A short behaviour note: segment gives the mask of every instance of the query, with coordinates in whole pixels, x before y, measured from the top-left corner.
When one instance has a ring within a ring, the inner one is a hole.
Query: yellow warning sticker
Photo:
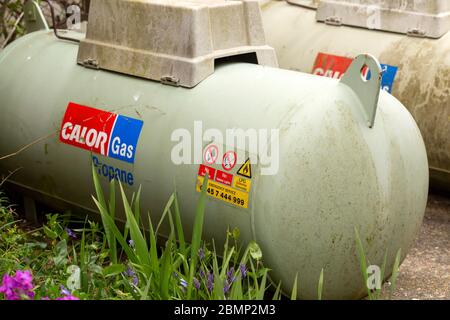
[[[249,157],[246,162],[241,166],[237,172],[237,174],[248,178],[252,178],[251,166],[250,159]]]
[[[248,193],[250,192],[251,186],[251,180],[242,177],[236,176],[235,175],[233,182],[233,187],[240,189]]]
[[[210,196],[219,200],[221,200],[238,207],[248,209],[248,193],[237,190],[215,182],[211,180],[208,180],[206,193]],[[198,176],[196,187],[197,192],[201,192],[202,187],[204,179],[204,177]]]

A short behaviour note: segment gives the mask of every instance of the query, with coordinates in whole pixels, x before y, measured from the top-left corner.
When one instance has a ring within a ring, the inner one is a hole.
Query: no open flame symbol
[[[236,164],[236,153],[232,151],[229,151],[224,154],[224,155],[222,163],[222,167],[227,171],[228,171],[234,168]]]

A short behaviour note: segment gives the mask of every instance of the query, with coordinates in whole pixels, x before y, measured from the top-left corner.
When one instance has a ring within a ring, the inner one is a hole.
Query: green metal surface
[[[259,175],[259,167],[252,168],[255,178],[248,211],[211,199],[207,202],[204,238],[214,238],[218,247],[223,243],[227,227],[239,227],[244,242],[256,239],[263,249],[265,264],[273,270],[272,279],[282,282],[284,292],[290,292],[296,273],[299,277],[299,298],[316,298],[319,275],[324,267],[324,298],[359,298],[366,292],[360,274],[353,228],[359,229],[371,263],[380,265],[387,250],[387,268],[392,268],[397,250],[408,251],[422,222],[428,191],[428,164],[422,137],[411,115],[396,99],[384,92],[380,93],[378,108],[373,128],[368,128],[360,101],[350,88],[338,81],[285,70],[243,63],[227,63],[217,67],[215,73],[192,89],[178,88],[106,71],[89,69],[76,64],[78,45],[56,39],[51,32],[38,32],[19,39],[0,54],[0,155],[12,153],[41,137],[52,136],[34,144],[16,156],[0,161],[0,173],[22,167],[11,179],[14,183],[84,208],[95,209],[90,195],[94,193],[91,175],[91,155],[88,151],[60,143],[58,133],[65,110],[70,101],[144,120],[134,165],[99,156],[104,163],[133,172],[135,179],[134,187],[127,187],[128,194],[142,185],[142,211],[151,213],[155,222],[174,188],[178,191],[186,234],[190,234],[198,194],[195,190],[198,165],[174,165],[171,160],[171,151],[175,144],[170,138],[176,128],[185,128],[192,133],[194,121],[202,120],[204,129],[213,128],[224,131],[228,128],[280,129],[280,161],[278,174],[271,176]]]

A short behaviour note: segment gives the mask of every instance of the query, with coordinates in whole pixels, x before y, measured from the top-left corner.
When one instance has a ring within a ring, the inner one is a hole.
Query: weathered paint
[[[326,25],[315,21],[315,11],[306,9],[295,5],[291,5],[284,1],[270,1],[261,5],[265,26],[267,42],[276,49],[280,67],[310,73],[317,55],[320,52],[349,57],[353,57],[362,52],[373,54],[380,62],[398,67],[398,72],[395,80],[392,94],[404,104],[415,118],[425,140],[431,172],[432,184],[450,190],[450,32],[439,39],[425,39],[409,37],[399,34],[343,26],[339,27]]]

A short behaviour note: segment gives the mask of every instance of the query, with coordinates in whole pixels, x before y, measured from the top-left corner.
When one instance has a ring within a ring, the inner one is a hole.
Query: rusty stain
[[[380,56],[380,60],[399,67],[398,81],[394,84],[393,93],[409,110],[418,124],[427,147],[429,166],[450,171],[450,63],[446,57],[450,56],[450,46],[443,46],[443,40],[416,39],[412,44],[413,39],[405,37],[391,45]]]
[[[135,113],[139,116],[138,117],[142,119],[142,115],[139,113],[137,109],[135,109]]]

